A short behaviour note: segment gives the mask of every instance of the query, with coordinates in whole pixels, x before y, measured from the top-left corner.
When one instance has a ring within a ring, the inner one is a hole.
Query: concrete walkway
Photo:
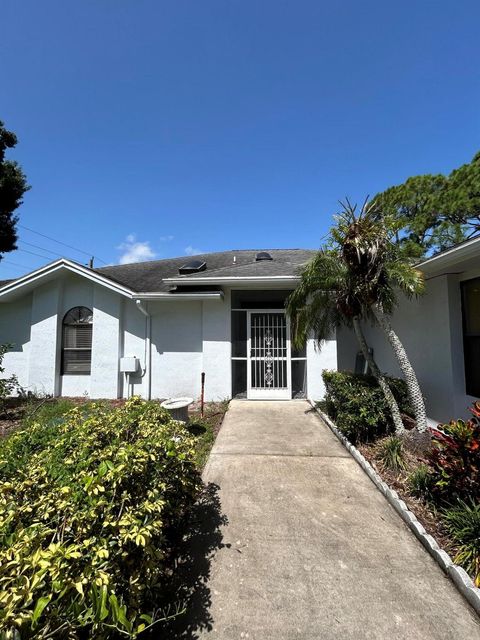
[[[222,511],[229,519],[223,530],[223,546],[214,556],[207,585],[210,591],[212,628],[201,631],[199,637],[226,640],[342,639],[463,640],[480,640],[480,628],[478,618],[357,464],[305,401],[265,402],[232,401],[204,473],[205,482],[218,484]]]

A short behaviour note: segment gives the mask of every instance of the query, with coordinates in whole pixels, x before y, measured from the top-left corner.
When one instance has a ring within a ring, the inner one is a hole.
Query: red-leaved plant
[[[471,500],[477,503],[480,499],[480,401],[476,401],[470,409],[474,417],[468,420],[453,420],[447,424],[440,425],[438,429],[431,430],[433,447],[429,455],[429,461],[433,469],[432,478],[433,482],[432,491],[433,496],[443,502],[451,503],[454,499]]]

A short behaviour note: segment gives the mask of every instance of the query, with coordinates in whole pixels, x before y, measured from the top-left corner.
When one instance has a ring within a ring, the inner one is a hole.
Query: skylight
[[[260,252],[256,254],[256,261],[272,261],[273,259],[271,255],[267,252]]]
[[[207,265],[205,261],[199,260],[190,260],[179,268],[179,274],[183,275],[186,274],[190,274],[200,272],[205,270]]]

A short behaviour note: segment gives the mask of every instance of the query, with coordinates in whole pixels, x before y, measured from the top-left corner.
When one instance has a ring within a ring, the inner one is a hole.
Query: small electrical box
[[[139,362],[138,358],[134,356],[130,357],[124,357],[120,358],[120,372],[125,373],[133,373],[137,372],[138,368]]]

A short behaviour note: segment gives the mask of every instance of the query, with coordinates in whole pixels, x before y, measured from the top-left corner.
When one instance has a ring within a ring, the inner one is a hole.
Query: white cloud
[[[159,238],[160,242],[171,242],[174,238],[174,236],[172,235],[165,235],[167,236],[162,236]]]
[[[119,264],[126,264],[150,260],[156,257],[157,255],[151,247],[149,241],[141,242],[137,241],[135,234],[129,234],[123,243],[116,247],[123,252],[119,259]]]
[[[190,245],[185,248],[185,254],[191,256],[197,255],[200,254],[205,253],[205,252],[198,248],[193,247],[193,246]]]

